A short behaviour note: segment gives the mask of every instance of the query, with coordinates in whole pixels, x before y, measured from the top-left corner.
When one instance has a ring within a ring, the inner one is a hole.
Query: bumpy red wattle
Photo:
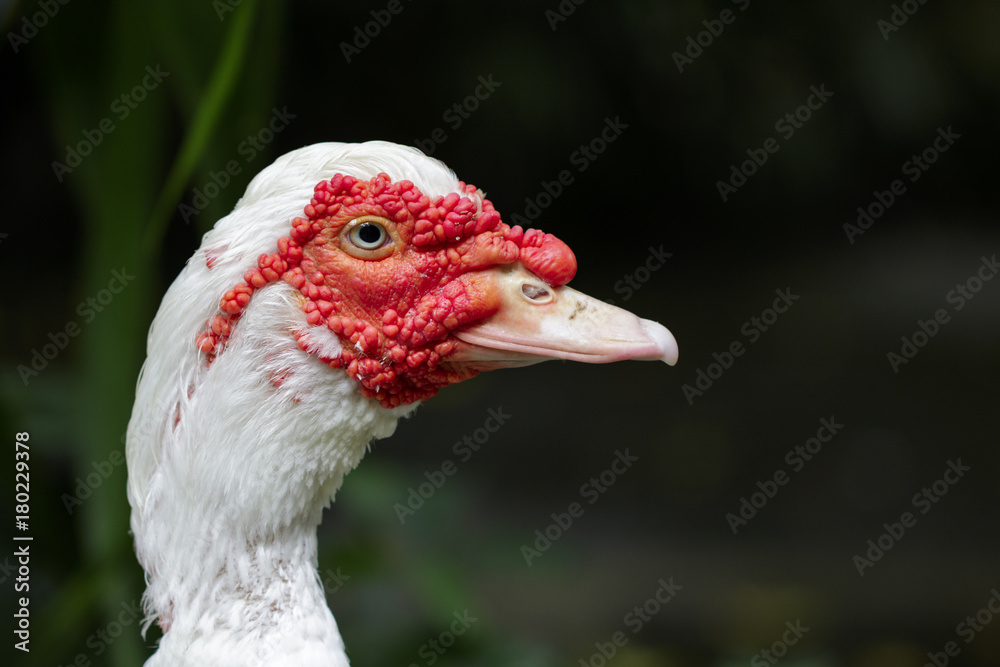
[[[564,285],[576,274],[576,259],[567,245],[550,234],[508,226],[476,187],[460,183],[460,191],[431,199],[408,181],[393,182],[385,173],[366,181],[340,174],[318,184],[303,217],[294,219],[289,235],[278,240],[276,253],[259,256],[257,266],[245,272],[243,282],[222,296],[218,313],[209,320],[195,342],[210,363],[221,354],[238,320],[256,290],[280,279],[300,291],[308,324],[326,327],[340,338],[343,350],[334,358],[318,357],[333,368],[342,368],[360,383],[362,393],[389,408],[428,398],[444,386],[474,376],[478,371],[446,363],[457,344],[450,331],[493,314],[499,307],[497,298],[480,286],[479,271],[518,260],[552,286]],[[378,260],[365,260],[349,255],[339,248],[339,235],[345,224],[362,215],[376,215],[393,222],[401,242],[391,256]],[[308,329],[295,334],[299,347],[317,355]]]

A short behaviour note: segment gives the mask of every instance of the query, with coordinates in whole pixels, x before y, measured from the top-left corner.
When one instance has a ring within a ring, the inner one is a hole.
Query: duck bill
[[[484,369],[523,366],[551,359],[563,359],[588,363],[608,363],[631,359],[662,361],[673,366],[678,360],[678,345],[670,331],[656,322],[640,318],[628,311],[603,302],[566,286],[553,288],[518,263],[482,276],[499,302],[498,312],[480,321],[455,330],[452,334],[462,342],[448,361],[474,365]]]

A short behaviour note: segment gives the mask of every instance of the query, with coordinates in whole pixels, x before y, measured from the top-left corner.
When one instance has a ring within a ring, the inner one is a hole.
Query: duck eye
[[[385,218],[373,215],[364,215],[353,220],[344,227],[340,234],[340,246],[343,251],[356,258],[366,260],[382,260],[393,254],[399,241],[394,225],[391,221]]]
[[[350,241],[358,247],[367,250],[372,250],[381,247],[388,238],[388,234],[382,225],[376,222],[366,221],[352,228],[349,235]]]

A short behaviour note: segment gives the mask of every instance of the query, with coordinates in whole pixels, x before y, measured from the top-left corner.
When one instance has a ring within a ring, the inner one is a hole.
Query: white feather
[[[316,574],[316,528],[346,473],[357,465],[372,439],[391,436],[398,418],[412,412],[414,405],[389,410],[360,395],[357,383],[298,348],[292,333],[309,329],[309,344],[326,356],[336,356],[340,341],[324,327],[308,327],[297,291],[280,280],[257,291],[237,324],[225,351],[207,368],[194,339],[218,309],[220,297],[239,283],[260,254],[276,252],[276,241],[290,231],[292,219],[302,215],[316,184],[339,172],[367,180],[384,171],[395,180],[410,179],[429,197],[458,191],[458,180],[447,167],[414,149],[381,141],[361,144],[320,143],[284,155],[254,178],[234,211],[216,224],[165,296],[148,334],[147,353],[127,434],[128,491],[137,555],[147,574],[147,624],[160,617],[169,628],[147,667],[261,665],[312,667],[348,665],[343,645]]]

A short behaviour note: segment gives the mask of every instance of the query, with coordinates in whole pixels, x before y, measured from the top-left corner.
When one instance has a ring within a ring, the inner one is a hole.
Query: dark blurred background
[[[579,258],[576,288],[666,324],[680,341],[680,364],[630,363],[596,367],[561,362],[486,375],[443,391],[371,452],[346,481],[321,529],[320,571],[354,665],[520,665],[905,667],[1000,664],[1000,579],[997,514],[1000,280],[993,280],[1000,243],[996,202],[1000,99],[1000,6],[990,1],[786,3],[747,1],[480,3],[455,2],[265,3],[246,0],[126,2],[2,2],[4,39],[0,65],[4,84],[0,264],[4,268],[0,422],[8,450],[1,486],[13,525],[14,433],[30,432],[31,653],[12,650],[16,541],[0,549],[5,647],[23,665],[139,665],[152,650],[156,629],[143,641],[129,609],[142,595],[142,573],[132,555],[121,451],[147,329],[163,293],[212,223],[231,209],[251,177],[285,151],[316,142],[380,139],[421,146],[487,192],[508,223],[518,215],[567,241]],[[450,458],[458,471],[401,525],[396,508]],[[626,450],[639,460],[591,503],[580,488]],[[574,501],[585,511],[528,565],[523,552]],[[478,619],[442,656],[429,646],[464,611]],[[470,457],[455,445],[480,437],[491,408],[511,416]],[[811,445],[824,419],[843,426],[807,461],[791,451]],[[662,582],[681,586],[664,606],[654,600]],[[776,289],[798,298],[776,316]],[[131,278],[115,295],[114,271]],[[551,196],[563,170],[573,180]]]

